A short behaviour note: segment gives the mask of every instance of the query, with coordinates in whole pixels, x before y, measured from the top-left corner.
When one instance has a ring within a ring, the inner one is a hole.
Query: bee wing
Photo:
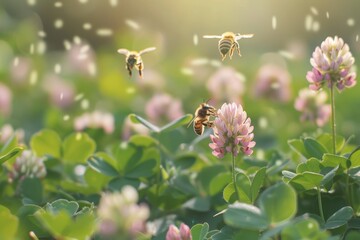
[[[139,55],[143,55],[142,54],[156,50],[156,48],[154,47],[150,47],[145,49],[144,49],[139,52]]]
[[[236,40],[238,40],[244,38],[251,38],[255,35],[253,34],[237,34],[236,36]]]
[[[119,49],[116,51],[120,54],[127,55],[129,54],[129,50],[125,49]]]
[[[187,128],[193,123],[197,116],[194,116],[187,126]]]
[[[221,39],[222,37],[223,36],[215,35],[204,35],[203,38],[210,38],[208,39],[213,38]]]

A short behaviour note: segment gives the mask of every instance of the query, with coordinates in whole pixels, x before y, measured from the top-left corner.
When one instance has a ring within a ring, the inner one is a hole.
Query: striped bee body
[[[193,121],[193,126],[194,132],[198,135],[202,135],[204,131],[205,127],[207,127],[211,128],[213,125],[213,121],[210,121],[210,117],[212,116],[216,116],[216,109],[212,106],[208,104],[207,105],[207,102],[200,104],[200,105],[196,110],[194,119],[188,124],[190,125]]]

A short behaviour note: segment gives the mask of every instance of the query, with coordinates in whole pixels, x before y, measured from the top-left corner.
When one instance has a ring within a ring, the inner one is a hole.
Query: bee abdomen
[[[197,121],[194,125],[194,130],[196,134],[201,135],[203,134],[204,128],[204,127],[200,121],[198,123]]]
[[[220,51],[222,55],[226,55],[232,47],[233,43],[233,41],[228,39],[221,39],[218,46],[219,47],[219,51]]]

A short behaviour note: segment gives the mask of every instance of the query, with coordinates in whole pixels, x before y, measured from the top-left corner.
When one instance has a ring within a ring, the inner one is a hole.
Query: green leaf
[[[352,178],[356,181],[357,181],[358,184],[360,184],[360,166],[358,167],[349,169],[348,173],[351,178]]]
[[[135,159],[135,161],[129,162],[128,161],[125,167],[124,172],[126,177],[131,178],[149,177],[154,175],[154,174],[160,170],[160,154],[158,149],[154,147],[144,149],[144,153],[140,159]]]
[[[130,120],[134,123],[139,123],[143,125],[153,131],[158,133],[159,131],[160,133],[160,128],[154,125],[143,118],[135,114],[130,114],[129,116]]]
[[[254,203],[258,195],[260,190],[263,185],[266,175],[266,169],[265,167],[260,169],[255,173],[255,175],[252,181],[251,188],[251,199],[252,203]]]
[[[74,163],[85,163],[88,158],[94,153],[96,146],[94,140],[89,137],[86,133],[74,133],[67,137],[63,143],[63,158],[65,162],[76,164]]]
[[[31,148],[35,153],[38,156],[50,155],[56,158],[60,158],[61,154],[61,140],[59,136],[55,131],[47,129],[45,129],[33,135],[30,141],[30,144]]]
[[[244,229],[260,230],[264,230],[268,227],[269,223],[266,217],[261,212],[258,208],[252,205],[243,203],[237,203],[230,205],[228,209],[224,212],[224,220],[227,225],[232,227]]]
[[[327,133],[325,133],[318,136],[316,140],[321,144],[327,149],[327,152],[332,152],[333,150],[333,144],[332,135]],[[341,151],[343,148],[345,144],[345,138],[341,136],[337,135],[336,138],[336,151],[337,153]]]
[[[360,231],[356,230],[351,230],[346,234],[346,238],[343,239],[347,240],[356,240],[360,239]]]
[[[79,204],[77,202],[73,201],[69,201],[65,199],[58,199],[51,203],[48,203],[46,206],[46,211],[52,214],[56,214],[62,211],[64,211],[71,216],[75,214],[79,208]]]
[[[1,205],[0,206],[0,239],[5,240],[11,240],[16,239],[16,233],[18,228],[19,222],[18,218],[16,216],[12,215],[9,209]]]
[[[319,173],[320,173],[321,169],[320,168],[320,161],[318,159],[314,158],[311,158],[306,161],[307,162],[301,163],[299,164],[296,169],[296,173],[310,172]]]
[[[301,220],[293,222],[294,223],[290,224],[283,229],[281,233],[281,239],[285,240],[300,239],[313,239],[324,240],[328,239],[329,235],[325,232],[320,230],[319,225],[317,221],[313,219],[301,219]]]
[[[228,203],[233,203],[238,200],[238,197],[236,195],[234,186],[233,182],[232,182],[227,185],[226,186],[223,191],[223,199]]]
[[[191,230],[192,239],[195,240],[205,240],[205,238],[209,230],[209,226],[208,223],[205,222],[204,224],[197,224],[192,227]]]
[[[20,147],[16,147],[12,149],[4,155],[2,156],[0,156],[0,164],[2,164],[14,157],[20,153],[24,150],[24,148],[19,146]]]
[[[308,153],[305,148],[304,143],[302,140],[298,139],[291,139],[293,140],[289,140],[288,143],[291,149],[300,155],[301,155],[306,158],[308,158],[310,157]]]
[[[213,196],[218,193],[221,192],[228,183],[231,182],[231,173],[227,173],[225,171],[224,173],[220,173],[213,178],[210,182],[210,186],[209,193],[212,197]]]
[[[86,168],[86,170],[84,174],[84,179],[88,187],[89,186],[90,186],[95,189],[99,192],[105,187],[110,180],[111,178],[96,171],[91,168]]]
[[[324,176],[320,174],[311,172],[304,172],[300,174],[298,174],[289,181],[290,184],[298,190],[300,191],[304,191],[316,188],[321,186],[321,181],[323,180]]]
[[[325,167],[335,167],[339,165],[344,169],[347,169],[347,158],[341,156],[328,153],[327,153],[323,155],[323,160],[321,161],[321,165]]]
[[[351,163],[351,167],[356,167],[360,166],[360,146],[358,147],[350,154],[349,159]]]
[[[347,206],[340,209],[331,216],[328,219],[325,224],[325,229],[334,229],[339,227],[347,223],[352,217],[354,213],[352,208],[348,206]]]
[[[290,182],[288,181],[290,180],[296,176],[297,176],[297,174],[286,170],[283,170],[282,173],[283,177],[286,182]]]
[[[200,212],[205,212],[209,211],[210,207],[210,199],[206,197],[196,197],[189,200],[183,204],[183,207]]]
[[[137,146],[145,147],[149,147],[157,145],[157,143],[155,139],[149,136],[143,135],[133,135],[129,140],[128,142],[133,144]]]
[[[96,229],[96,225],[95,216],[91,213],[93,212],[89,211],[85,213],[77,216],[75,220],[70,222],[72,223],[68,225],[63,233],[66,236],[73,239],[89,239]]]
[[[37,178],[24,178],[20,183],[20,187],[21,193],[23,197],[29,199],[34,203],[38,204],[42,203],[43,197],[43,187],[41,181]]]
[[[119,178],[114,178],[114,179],[110,181],[108,185],[111,190],[116,191],[120,191],[124,186],[128,185],[132,186],[137,189],[139,187],[140,183],[140,181],[136,179],[130,179],[122,177],[117,177]]]
[[[259,200],[259,205],[261,210],[267,217],[272,224],[276,224],[290,219],[296,214],[297,210],[297,198],[295,190],[289,185],[281,182],[274,185],[267,189],[260,195]]]
[[[323,154],[327,152],[326,148],[313,138],[308,137],[304,139],[304,146],[306,150],[311,157],[314,157],[318,159],[322,159]]]
[[[331,182],[335,176],[336,172],[339,168],[339,166],[337,166],[334,168],[326,174],[321,182],[321,186],[325,187],[329,182],[330,184],[330,180]]]
[[[228,172],[226,168],[221,164],[217,165],[215,165],[204,167],[203,167],[197,176],[196,181],[200,183],[201,187],[206,191],[206,193],[210,194],[210,189],[211,187],[209,183],[218,175],[221,173]]]
[[[236,185],[237,189],[238,197],[237,199],[241,202],[250,204],[252,202],[251,199],[251,183],[249,178],[246,174],[242,173],[238,173],[237,175],[236,173]]]
[[[91,168],[95,171],[102,174],[107,176],[114,177],[118,176],[119,174],[116,169],[115,169],[109,164],[99,157],[95,156],[91,156],[88,160],[88,163]]]
[[[190,179],[190,178],[189,174],[177,174],[179,175],[175,176],[172,182],[173,187],[184,193],[184,194],[194,196],[198,194],[198,190],[197,189],[193,184]]]
[[[56,214],[53,214],[49,212],[42,210],[38,210],[35,214],[36,219],[41,223],[41,225],[51,233],[53,237],[58,238],[63,237],[63,232],[65,231],[66,227],[70,225],[72,223],[71,218],[71,216],[64,210],[62,210]]]
[[[160,132],[164,132],[173,130],[179,127],[189,123],[192,119],[193,118],[192,114],[187,114],[183,116],[182,116],[166,125],[160,128]]]

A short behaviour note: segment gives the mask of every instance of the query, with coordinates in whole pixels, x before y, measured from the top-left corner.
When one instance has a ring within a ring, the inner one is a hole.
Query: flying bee
[[[223,60],[225,59],[227,54],[228,54],[230,59],[231,59],[235,50],[238,52],[239,56],[241,56],[240,49],[239,45],[237,41],[243,38],[252,38],[254,34],[243,34],[243,35],[238,33],[236,34],[232,32],[226,32],[221,35],[222,36],[214,35],[206,35],[202,37],[205,38],[216,38],[220,39],[218,44],[218,48]]]
[[[155,50],[157,48],[153,47],[151,47],[141,50],[140,52],[134,51],[130,51],[126,49],[118,49],[117,52],[126,56],[126,60],[125,58],[126,64],[126,68],[128,71],[131,78],[132,75],[132,70],[134,67],[138,70],[139,74],[139,75],[142,79],[142,72],[144,68],[144,64],[142,60],[141,55]]]
[[[210,121],[210,117],[214,117],[217,115],[216,112],[216,108],[208,104],[208,101],[205,102],[200,104],[198,108],[196,109],[194,118],[192,120],[188,125],[188,128],[193,122],[193,128],[196,134],[201,135],[203,134],[205,127],[207,127],[211,128],[213,125],[213,121]]]

